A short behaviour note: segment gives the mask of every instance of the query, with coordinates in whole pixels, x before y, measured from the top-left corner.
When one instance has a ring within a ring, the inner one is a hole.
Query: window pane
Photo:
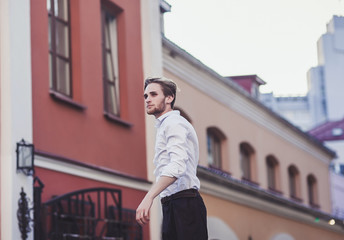
[[[107,84],[107,107],[109,112],[115,115],[119,115],[119,108],[118,94],[115,89],[114,85],[110,84]]]
[[[112,82],[113,82],[114,78],[113,68],[113,64],[111,52],[106,52],[106,76],[107,80],[108,80]]]
[[[309,203],[309,204],[313,205],[311,204],[316,204],[316,179],[311,175],[310,174],[307,178],[308,195]]]
[[[213,143],[214,145],[214,149],[213,147],[214,155],[214,165],[219,168],[221,167],[221,142],[214,136],[213,135],[214,139]]]
[[[296,185],[295,178],[294,176],[290,176],[290,194],[292,197],[296,197]]]
[[[50,16],[48,18],[48,38],[49,46],[49,50],[52,50],[52,33],[51,35],[52,20]]]
[[[119,84],[118,61],[117,34],[116,19],[114,15],[112,15],[105,10],[103,10],[104,23],[103,28],[103,46],[104,65],[103,67],[104,71],[103,75],[105,87],[105,111],[107,111],[118,116],[120,115],[120,95]]]
[[[241,152],[241,165],[242,169],[243,177],[249,180],[251,179],[250,162],[250,154],[246,151],[248,150],[242,149]]]
[[[52,89],[68,96],[71,96],[71,88],[70,69],[71,67],[69,50],[70,46],[69,39],[69,31],[68,14],[69,0],[47,0],[47,8],[49,12],[48,15],[48,21],[49,33],[48,37],[49,43],[49,54],[50,80],[49,84]]]
[[[308,185],[308,191],[309,203],[312,204],[314,203],[314,196],[313,185],[314,184],[310,183]]]
[[[271,189],[276,189],[276,170],[277,162],[273,157],[269,156],[266,159],[267,168],[268,186]]]
[[[289,173],[289,184],[290,196],[292,197],[296,197],[296,174],[294,169],[292,168],[290,168],[288,169]]]
[[[114,75],[115,79],[119,79],[119,73],[118,54],[117,27],[117,22],[115,18],[113,18],[110,25],[109,24],[110,34],[110,42],[112,58],[113,67]],[[116,86],[119,87],[119,85]]]
[[[208,155],[208,163],[209,165],[213,165],[214,163],[214,158],[212,149],[213,149],[212,139],[210,135],[208,133],[207,137],[207,141]]]
[[[47,3],[47,9],[50,13],[51,9],[51,0],[47,0],[46,5]]]
[[[105,34],[104,38],[105,46],[106,49],[111,49],[110,42],[110,21],[109,23],[108,19],[106,19],[104,32]]]
[[[56,65],[57,76],[56,83],[57,91],[58,91],[67,95],[70,95],[70,78],[69,63],[61,59],[57,58],[56,59]]]
[[[274,166],[273,166],[269,164],[268,165],[268,187],[272,189],[275,189],[275,170]]]
[[[52,70],[53,72],[52,68],[53,70],[52,65],[52,54],[49,54],[49,82],[50,88],[53,88],[53,75]]]
[[[340,168],[339,173],[343,175],[344,175],[344,164],[343,164],[339,166],[341,167]]]
[[[116,109],[115,114],[118,115],[120,114],[120,99],[119,84],[119,80],[117,77],[115,80],[115,101]]]
[[[221,168],[221,143],[220,139],[218,139],[216,135],[215,135],[211,132],[210,131],[207,135],[207,139],[208,155],[208,164],[215,167],[220,168]]]
[[[69,58],[69,43],[68,30],[68,26],[64,24],[57,21],[56,22],[56,50],[57,54],[59,54],[67,58]]]
[[[68,0],[54,0],[54,13],[56,17],[58,17],[63,20],[68,21]]]

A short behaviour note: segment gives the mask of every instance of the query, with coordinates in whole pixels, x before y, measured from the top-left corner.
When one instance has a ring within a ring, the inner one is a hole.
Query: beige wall
[[[328,239],[335,240],[343,239],[343,235],[334,232],[323,230],[325,229],[318,227],[314,221],[314,225],[306,224],[300,221],[294,221],[290,219],[281,217],[274,215],[238,204],[218,198],[206,194],[202,194],[204,200],[207,207],[208,217],[215,216],[221,219],[229,225],[229,226],[235,233],[239,239],[246,239],[250,236],[254,239],[268,240],[279,233],[287,233],[295,239]]]
[[[162,48],[161,44],[160,19],[160,0],[141,0],[141,17],[142,49],[144,78],[162,75]],[[146,148],[147,170],[148,181],[154,182],[155,178],[153,174],[154,167],[153,163],[154,153],[155,133],[154,122],[154,117],[146,115],[145,122],[146,120]],[[161,206],[157,198],[153,204],[150,214],[150,218],[151,218],[149,226],[150,230],[150,240],[160,240],[161,218]],[[144,107],[144,99],[142,98],[142,107]],[[143,89],[142,91],[142,95],[143,97]]]
[[[222,170],[230,173],[233,180],[227,181],[241,180],[242,176],[239,146],[241,142],[248,142],[255,150],[255,161],[252,180],[259,184],[252,193],[246,193],[244,183],[237,181],[244,188],[240,190],[231,189],[230,184],[212,179],[213,175],[205,177],[206,171],[202,173],[201,184],[201,192],[204,198],[208,211],[208,216],[215,220],[225,224],[229,228],[220,232],[229,234],[233,231],[236,236],[232,236],[229,240],[246,239],[250,236],[254,239],[278,239],[275,235],[289,236],[294,239],[343,239],[344,231],[340,225],[330,226],[327,219],[331,213],[330,187],[328,166],[333,157],[329,150],[311,141],[309,137],[244,93],[236,86],[227,82],[219,75],[173,44],[163,39],[163,56],[164,76],[174,80],[177,84],[180,90],[177,94],[176,106],[187,114],[195,128],[198,135],[200,147],[200,165],[207,167],[207,152],[206,131],[208,127],[215,127],[221,130],[227,139],[222,143]],[[327,217],[322,217],[319,221],[315,221],[316,210],[309,206],[307,179],[308,174],[315,175],[317,182],[317,202],[320,207],[319,211],[327,213]],[[266,159],[267,155],[272,155],[279,161],[278,172],[277,189],[281,194],[275,194],[268,190],[268,185]],[[288,169],[291,165],[297,166],[299,173],[300,202],[296,202],[290,198],[289,188]],[[218,226],[207,225],[213,233],[218,230]],[[271,194],[276,201],[262,197]],[[209,236],[218,239],[229,239],[217,236]]]
[[[253,180],[259,184],[262,188],[267,189],[266,156],[270,154],[274,155],[278,159],[280,166],[280,179],[281,185],[280,190],[285,197],[289,197],[288,178],[287,168],[293,163],[300,172],[301,195],[300,196],[304,203],[308,204],[307,187],[307,175],[311,173],[317,178],[319,193],[319,205],[323,211],[330,212],[330,200],[328,168],[328,163],[316,158],[307,152],[282,138],[260,125],[246,118],[202,92],[187,83],[182,79],[168,71],[165,71],[165,76],[176,81],[181,91],[177,94],[176,105],[186,112],[190,117],[199,137],[200,149],[200,164],[207,167],[206,128],[212,126],[216,126],[226,135],[227,139],[224,146],[227,150],[223,159],[223,170],[228,171],[237,179],[241,179],[241,173],[239,157],[239,144],[244,141],[250,143],[256,152],[256,167]]]

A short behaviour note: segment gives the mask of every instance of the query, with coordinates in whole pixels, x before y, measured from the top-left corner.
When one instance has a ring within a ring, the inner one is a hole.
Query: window
[[[313,177],[315,176],[311,174],[307,176],[307,182],[308,192],[308,196],[309,204],[316,207],[317,205],[317,182],[315,177]]]
[[[69,97],[72,97],[71,72],[70,40],[70,28],[69,5],[69,0],[47,0],[47,6],[49,22],[49,50],[50,88],[53,90]]]
[[[339,173],[343,175],[344,175],[344,164],[340,164],[339,167]]]
[[[242,174],[243,179],[247,180],[252,181],[252,167],[254,154],[255,152],[251,145],[247,143],[241,143],[240,146],[240,159]]]
[[[104,95],[104,109],[107,114],[113,115],[120,118],[120,83],[119,78],[118,55],[117,27],[116,15],[114,14],[103,5],[102,12],[102,35],[103,57],[103,73]]]
[[[223,133],[218,129],[214,127],[211,127],[207,129],[207,141],[208,161],[208,166],[220,169],[222,168],[222,142],[224,141],[225,137]]]
[[[298,199],[299,195],[299,172],[297,168],[293,165],[288,168],[289,184],[289,189],[290,197],[295,198],[293,199]]]
[[[278,173],[277,171],[278,166],[278,162],[276,158],[274,156],[270,155],[266,157],[267,172],[268,184],[268,188],[272,190],[277,190],[277,177]]]

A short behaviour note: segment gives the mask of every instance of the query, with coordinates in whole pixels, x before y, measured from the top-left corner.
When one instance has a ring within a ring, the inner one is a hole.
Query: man
[[[155,116],[157,132],[156,139],[154,160],[156,181],[146,195],[138,207],[136,213],[136,219],[140,225],[146,224],[149,220],[149,212],[152,204],[155,197],[160,194],[162,205],[163,214],[162,235],[163,240],[208,240],[206,216],[206,209],[202,199],[198,191],[200,187],[200,182],[196,175],[199,155],[199,147],[196,132],[190,123],[180,115],[179,111],[173,110],[176,94],[177,85],[172,81],[164,78],[149,78],[145,80],[144,93],[147,114]]]

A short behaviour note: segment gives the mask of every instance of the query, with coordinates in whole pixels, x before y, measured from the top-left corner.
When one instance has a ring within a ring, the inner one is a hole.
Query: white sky
[[[344,15],[344,0],[166,0],[172,7],[171,12],[165,14],[165,36],[205,64],[223,76],[256,74],[265,81],[266,85],[261,87],[262,92],[273,92],[277,95],[298,95],[307,93],[307,71],[312,67],[317,65],[317,42],[321,35],[326,32],[326,25],[331,19],[333,15]]]

